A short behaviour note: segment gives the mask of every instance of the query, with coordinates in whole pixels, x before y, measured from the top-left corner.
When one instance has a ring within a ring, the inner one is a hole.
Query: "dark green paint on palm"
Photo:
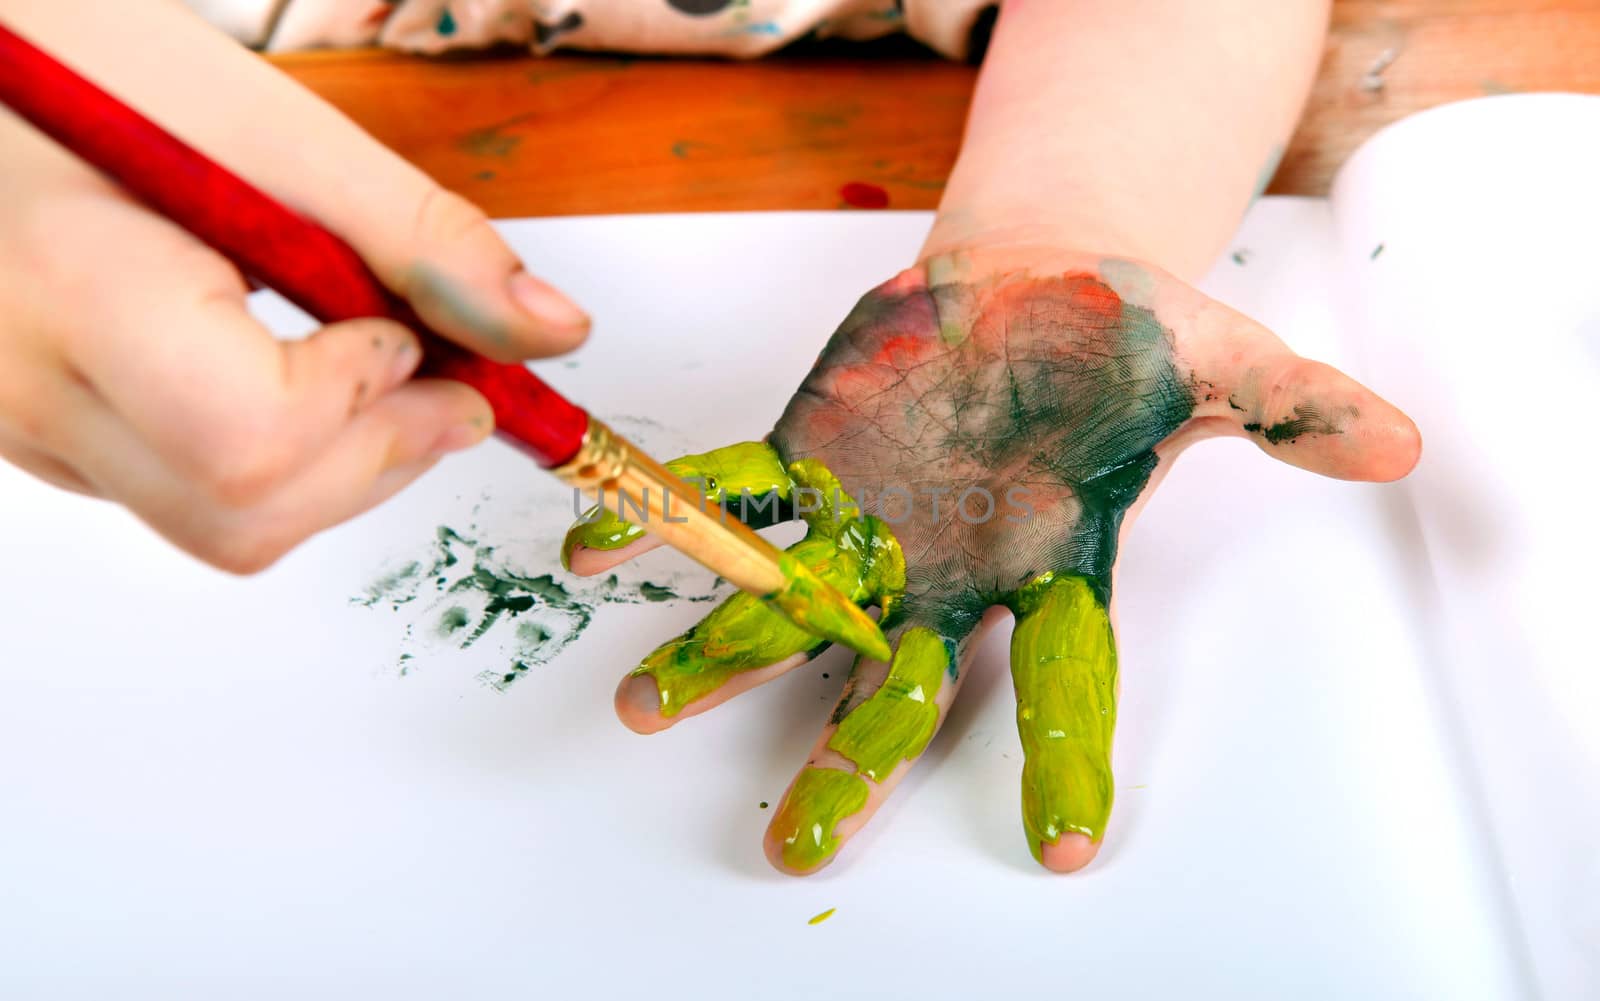
[[[818,368],[827,372],[873,362],[887,330],[930,329],[953,355],[936,361],[950,373],[939,382],[933,403],[912,396],[896,405],[906,429],[936,429],[938,439],[928,461],[961,463],[977,469],[1015,471],[1012,475],[1075,497],[1080,511],[1019,579],[985,577],[953,557],[948,568],[922,568],[940,584],[922,594],[908,592],[902,615],[886,620],[887,627],[906,620],[929,625],[946,638],[967,636],[989,606],[1001,603],[1023,581],[1047,572],[1083,577],[1106,602],[1122,517],[1147,484],[1158,462],[1154,449],[1194,414],[1195,388],[1177,366],[1171,334],[1148,308],[1123,301],[1098,278],[1080,273],[1057,279],[1022,279],[995,293],[952,282],[909,293],[873,292],[864,297],[824,350]],[[986,296],[1013,304],[1035,325],[1029,341],[997,347],[972,336],[972,318],[983,310],[1009,307],[983,304]],[[790,454],[791,435],[785,417],[772,436],[781,453]],[[811,378],[801,393],[827,394],[829,383]],[[1055,351],[1039,347],[1050,343],[1082,345],[1080,350]],[[901,540],[914,549],[916,538]]]

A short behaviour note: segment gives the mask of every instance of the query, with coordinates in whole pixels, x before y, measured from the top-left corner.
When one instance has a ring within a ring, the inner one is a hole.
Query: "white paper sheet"
[[[1413,555],[1438,645],[1430,660],[1435,682],[1474,782],[1475,807],[1504,861],[1504,888],[1543,997],[1600,998],[1600,660],[1594,634],[1600,523],[1595,514],[1600,482],[1592,430],[1600,380],[1600,96],[1522,95],[1465,102],[1417,115],[1367,142],[1339,174],[1333,200],[1349,293],[1342,300],[1367,376],[1396,389],[1427,438],[1424,460],[1405,486],[1395,529]]]
[[[782,998],[1081,996],[1503,999],[1525,992],[1471,801],[1421,661],[1419,614],[1390,544],[1386,488],[1320,481],[1233,441],[1197,448],[1170,475],[1126,550],[1118,585],[1123,666],[1115,815],[1099,862],[1076,877],[1048,876],[1027,857],[1018,804],[1020,759],[1001,628],[983,644],[972,679],[922,764],[830,870],[802,881],[772,873],[758,847],[770,810],[825,719],[848,665],[838,652],[665,735],[638,738],[612,719],[615,680],[657,641],[688,627],[705,604],[602,605],[581,640],[501,694],[477,679],[508,664],[517,639],[500,626],[467,651],[430,637],[441,609],[422,599],[393,609],[351,603],[382,572],[426,556],[438,525],[468,530],[535,574],[552,568],[570,497],[498,443],[450,460],[390,505],[315,540],[257,579],[231,580],[174,553],[117,509],[57,493],[0,468],[10,572],[0,584],[0,790],[0,993],[10,997],[533,997]],[[542,366],[556,384],[664,452],[760,436],[856,295],[910,261],[927,216],[824,214],[577,219],[508,223],[503,230],[532,266],[594,308],[596,335],[574,360]],[[1322,202],[1266,199],[1237,237],[1246,265],[1224,259],[1206,286],[1315,354],[1338,354],[1329,290],[1331,223]],[[673,553],[655,553],[629,574],[693,591],[707,581]]]

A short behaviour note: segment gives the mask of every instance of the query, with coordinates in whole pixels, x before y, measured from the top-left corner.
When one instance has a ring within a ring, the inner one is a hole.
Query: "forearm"
[[[959,248],[1021,241],[1051,244],[1144,259],[1184,278],[1197,278],[1213,260],[1287,143],[1318,65],[1327,20],[1328,0],[1211,0],[1012,0],[1004,5],[974,97],[962,149],[922,256]]]

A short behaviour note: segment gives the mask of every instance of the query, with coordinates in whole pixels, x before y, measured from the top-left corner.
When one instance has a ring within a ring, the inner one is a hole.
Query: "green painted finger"
[[[803,872],[814,869],[832,857],[841,842],[835,830],[841,821],[860,812],[865,807],[870,791],[865,780],[850,772],[838,769],[808,766],[799,773],[774,818],[771,828],[773,835],[779,840],[782,859],[790,869]]]
[[[874,801],[881,802],[897,778],[897,767],[920,756],[940,724],[942,690],[955,679],[955,646],[931,629],[914,625],[900,633],[893,657],[887,666],[858,658],[847,691],[811,760],[828,763],[827,768],[812,764],[802,770],[782,802],[769,830],[769,845],[789,872],[808,873],[831,861],[845,839],[839,824],[856,817],[852,828],[864,823]],[[881,679],[865,698],[856,694],[866,678]],[[948,690],[942,704],[950,702]]]
[[[826,646],[828,642],[799,628],[786,617],[768,608],[761,598],[738,591],[687,632],[655,649],[632,673],[632,677],[650,677],[657,686],[660,716],[671,718],[682,712],[688,705],[717,691],[735,676],[779,662],[801,652],[812,656]],[[790,555],[815,570],[819,576],[851,597],[860,587],[859,575],[849,561],[841,561],[831,539],[804,539],[789,550]]]
[[[845,712],[826,745],[852,762],[860,775],[880,784],[901,761],[913,759],[922,753],[938,726],[939,710],[935,699],[954,658],[950,645],[931,629],[913,626],[902,635],[885,680],[869,698]]]
[[[793,518],[791,495],[794,484],[778,453],[765,442],[745,442],[716,449],[703,454],[687,455],[664,463],[672,473],[700,488],[709,504],[727,503],[731,513],[757,528]],[[602,550],[620,549],[645,535],[645,530],[617,515],[618,500],[613,497],[588,509],[569,530],[563,542],[561,555],[563,566],[570,569],[571,553],[580,547]]]
[[[1047,574],[1021,589],[1010,603],[1017,617],[1011,644],[1011,665],[1017,701],[1017,722],[1025,757],[1022,779],[1022,816],[1033,856],[1041,862],[1043,846],[1056,844],[1064,833],[1077,832],[1097,843],[1103,836],[1113,797],[1110,751],[1116,712],[1117,654],[1105,602],[1097,589],[1084,577]]]
[[[655,681],[661,717],[672,718],[696,701],[714,694],[736,676],[778,663],[799,654],[815,655],[828,643],[796,626],[789,618],[770,609],[763,599],[741,592],[727,599],[687,633],[657,648],[630,675]],[[906,584],[904,555],[888,526],[876,517],[860,515],[854,501],[838,489],[838,481],[818,462],[804,459],[789,466],[785,474],[794,493],[827,494],[824,502],[800,504],[808,527],[807,535],[787,551],[787,556],[860,605],[878,604],[886,616],[892,613]]]

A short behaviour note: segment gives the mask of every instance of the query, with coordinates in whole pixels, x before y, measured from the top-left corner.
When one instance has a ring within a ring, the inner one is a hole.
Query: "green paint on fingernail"
[[[1023,819],[1033,857],[1041,859],[1043,844],[1057,844],[1063,833],[1078,832],[1097,842],[1103,836],[1113,799],[1110,753],[1116,713],[1117,656],[1107,609],[1095,587],[1082,577],[1046,574],[1018,591],[1010,603],[1017,618],[1011,644],[1012,673],[1017,697],[1017,722],[1025,757],[1022,779]]]
[[[440,36],[447,37],[453,36],[457,30],[457,24],[451,11],[447,8],[442,10],[436,24],[436,31]]]
[[[815,868],[833,855],[839,843],[834,831],[840,821],[860,811],[865,805],[868,795],[866,782],[852,773],[829,768],[807,767],[801,771],[774,818],[772,829],[782,840],[782,859],[792,870],[807,871]]]
[[[886,679],[872,696],[845,715],[827,745],[854,763],[859,774],[881,784],[901,761],[913,759],[923,751],[936,729],[939,713],[935,700],[944,677],[953,660],[953,651],[939,635],[925,627],[913,627],[902,634]]]

